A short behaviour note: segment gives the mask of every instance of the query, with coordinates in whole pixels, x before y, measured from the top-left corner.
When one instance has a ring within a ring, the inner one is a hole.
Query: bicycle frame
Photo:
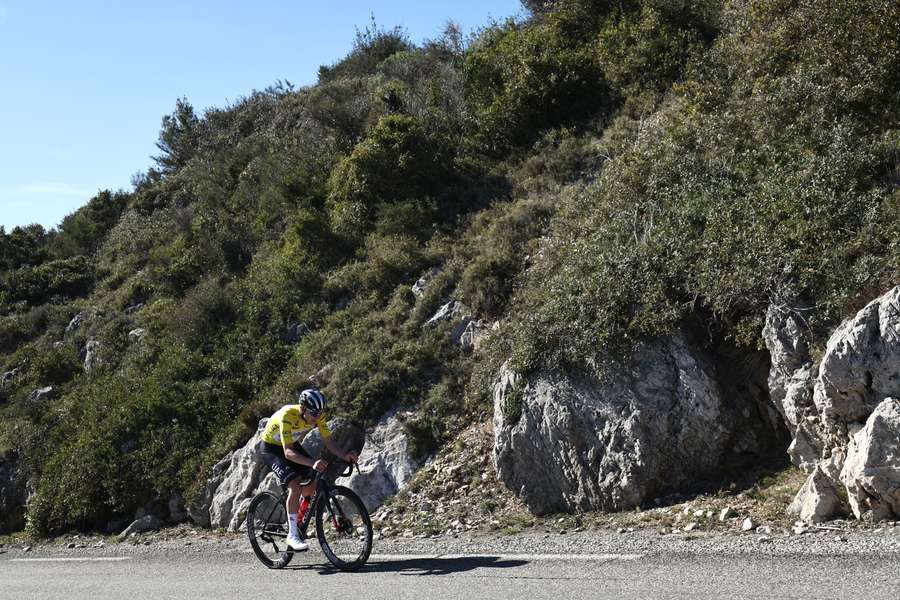
[[[301,537],[307,539],[307,532],[310,521],[318,509],[318,503],[328,496],[331,486],[323,476],[323,473],[317,472],[315,478],[316,488],[307,510],[298,526]],[[286,504],[288,492],[287,486],[283,486],[283,490],[278,502],[266,517],[266,524],[270,524],[273,513]],[[272,542],[272,538],[287,538],[287,533],[264,529],[261,533],[261,537],[266,541]],[[350,463],[345,471],[338,476],[343,477],[351,474],[354,466],[359,469],[355,463]],[[325,504],[330,519],[336,519],[330,504]],[[342,518],[346,515],[340,514]],[[338,511],[342,509],[338,506]],[[265,536],[269,536],[268,540]]]

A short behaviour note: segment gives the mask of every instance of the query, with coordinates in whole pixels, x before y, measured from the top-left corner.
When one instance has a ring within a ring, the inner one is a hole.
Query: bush
[[[34,224],[24,227],[15,227],[8,234],[0,225],[0,277],[3,271],[9,271],[18,269],[24,266],[36,266],[48,258],[47,243],[50,237],[41,225]]]
[[[24,301],[33,305],[42,304],[51,300],[56,296],[71,298],[83,297],[89,293],[94,283],[94,269],[92,261],[83,255],[74,258],[50,261],[35,267],[23,267],[6,275],[3,288],[0,292],[0,305]]]
[[[533,258],[533,254],[538,251],[537,240],[544,232],[553,211],[552,202],[546,197],[537,196],[513,203],[502,204],[477,216],[466,235],[464,249],[464,266],[459,282],[459,292],[462,298],[478,315],[488,318],[496,318],[502,314],[512,293],[515,280]]]
[[[97,251],[109,232],[115,225],[126,208],[131,195],[121,192],[113,193],[107,190],[99,193],[95,196],[83,207],[64,218],[59,227],[59,233],[53,240],[54,252],[61,257],[68,257],[82,254],[92,255]]]
[[[373,293],[382,301],[386,300],[398,285],[405,284],[409,286],[417,279],[426,266],[422,250],[418,242],[413,238],[393,235],[387,236],[370,235],[366,239],[364,247],[361,251],[361,260],[346,264],[332,274],[326,284],[326,290],[329,296],[337,300],[342,297],[366,297]]]
[[[377,209],[383,204],[403,202],[426,196],[441,189],[448,181],[450,157],[438,140],[430,139],[416,119],[407,116],[393,115],[382,118],[364,141],[357,145],[351,154],[337,165],[329,181],[328,210],[335,230],[351,237],[360,235],[370,228]]]
[[[720,3],[716,0],[702,0],[677,4],[655,0],[645,0],[637,10],[625,14],[620,18],[610,20],[600,33],[597,44],[599,62],[606,78],[620,95],[629,99],[630,109],[640,114],[650,112],[672,83],[680,80],[687,64],[695,57],[699,57],[717,33]]]
[[[37,385],[52,385],[57,386],[69,382],[84,369],[74,349],[69,344],[42,349],[37,349],[29,358],[25,377]]]
[[[521,25],[511,22],[486,29],[466,54],[463,68],[466,80],[466,96],[473,113],[471,136],[477,140],[481,149],[498,156],[512,148],[530,144],[541,131],[564,124],[572,124],[590,116],[608,112],[614,106],[614,95],[607,82],[593,45],[608,8],[599,9],[588,2],[564,1],[557,9],[538,20]]]
[[[336,410],[350,419],[368,426],[372,425],[391,407],[400,405],[416,406],[429,387],[436,383],[443,368],[452,363],[454,354],[449,346],[447,332],[443,328],[422,330],[418,324],[407,322],[415,299],[406,285],[395,291],[386,305],[382,305],[373,298],[357,298],[348,309],[334,313],[326,319],[321,328],[304,338],[297,351],[297,372],[313,374],[327,364],[329,368],[328,382],[324,389],[327,395],[335,400]]]
[[[373,18],[370,24],[363,31],[357,30],[352,50],[349,55],[334,65],[330,66],[320,66],[318,78],[320,84],[327,83],[340,78],[366,76],[374,73],[380,63],[397,53],[411,49],[412,45],[406,34],[399,26],[387,31],[379,27]]]
[[[600,180],[558,212],[550,239],[545,243],[516,306],[516,358],[525,366],[561,361],[579,363],[607,352],[625,353],[643,338],[670,333],[682,321],[703,314],[710,329],[720,328],[745,346],[758,347],[765,310],[773,298],[805,298],[817,307],[808,320],[815,329],[833,326],[860,288],[896,281],[896,260],[888,237],[892,228],[875,232],[876,214],[891,213],[894,199],[875,172],[884,172],[892,154],[878,142],[885,134],[872,126],[871,112],[848,110],[844,81],[823,84],[810,58],[794,52],[822,33],[820,27],[803,20],[831,19],[836,3],[817,16],[800,6],[775,13],[747,8],[735,22],[741,25],[715,48],[699,73],[680,88],[683,93],[646,125],[633,149],[606,165]],[[846,17],[862,33],[883,15],[876,9]],[[865,59],[880,65],[897,59],[872,54]],[[783,26],[803,36],[788,42]],[[766,60],[779,65],[773,74]],[[871,75],[859,73],[860,85]]]
[[[604,162],[610,159],[609,150],[603,148],[600,141],[592,134],[580,134],[568,129],[555,129],[547,132],[535,143],[530,154],[521,161],[512,172],[511,179],[523,192],[540,193],[554,193],[558,186],[595,177],[599,174]]]
[[[168,316],[167,328],[169,332],[185,344],[196,347],[201,347],[209,344],[224,331],[226,327],[232,323],[235,317],[235,309],[230,295],[216,279],[207,279],[191,289]]]
[[[138,507],[154,501],[165,504],[175,490],[182,493],[192,484],[200,458],[223,423],[238,415],[229,407],[235,402],[231,393],[213,377],[202,357],[173,345],[165,351],[151,368],[92,378],[53,406],[41,431],[42,450],[26,452],[32,468],[41,473],[40,484],[28,510],[29,527],[33,533],[50,534],[73,528],[102,528],[113,516],[133,514]]]

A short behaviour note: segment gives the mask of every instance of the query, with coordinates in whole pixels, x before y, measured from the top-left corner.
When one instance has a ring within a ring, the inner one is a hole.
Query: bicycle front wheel
[[[246,530],[254,553],[265,566],[271,569],[280,569],[287,565],[291,560],[293,556],[285,541],[288,531],[286,509],[280,498],[268,492],[262,492],[254,497],[249,506],[246,521]]]
[[[353,571],[362,566],[368,559],[372,549],[373,531],[369,514],[361,499],[351,489],[341,486],[335,486],[329,490],[328,495],[317,502],[316,515],[317,538],[325,555],[334,566],[343,571]]]

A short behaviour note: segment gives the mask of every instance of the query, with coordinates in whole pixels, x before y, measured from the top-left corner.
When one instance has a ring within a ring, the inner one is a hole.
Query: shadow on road
[[[480,556],[469,558],[464,557],[444,558],[423,558],[377,561],[366,564],[356,572],[361,573],[394,573],[406,575],[445,575],[470,571],[480,568],[503,569],[524,566],[529,561],[519,560],[502,560],[498,557]],[[305,565],[288,566],[286,570],[316,570],[322,575],[329,575],[341,572],[327,564],[307,564]]]

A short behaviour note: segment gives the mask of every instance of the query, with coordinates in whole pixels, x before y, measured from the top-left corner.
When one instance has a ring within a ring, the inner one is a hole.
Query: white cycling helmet
[[[327,403],[327,399],[320,391],[313,389],[305,389],[299,395],[298,402],[312,411],[316,413],[321,414],[325,409]]]

